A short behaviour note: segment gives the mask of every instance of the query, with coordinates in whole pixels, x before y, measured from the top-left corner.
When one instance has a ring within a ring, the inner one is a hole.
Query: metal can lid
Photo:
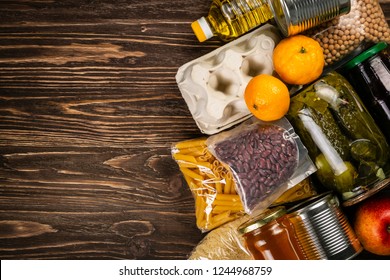
[[[247,233],[264,226],[265,225],[269,223],[286,214],[286,210],[284,206],[280,206],[270,209],[268,209],[257,216],[253,218],[239,226],[238,231],[242,234],[243,234]]]
[[[387,48],[388,44],[385,42],[380,42],[360,54],[353,59],[348,62],[343,68],[346,70],[348,70],[352,68],[361,63],[367,59],[373,56],[383,50]]]
[[[338,206],[339,202],[336,196],[330,191],[329,191],[308,199],[288,209],[287,212],[290,215],[298,215],[307,214],[308,212],[315,211],[321,211],[321,208],[325,207],[329,207],[329,202],[330,204],[331,205]]]

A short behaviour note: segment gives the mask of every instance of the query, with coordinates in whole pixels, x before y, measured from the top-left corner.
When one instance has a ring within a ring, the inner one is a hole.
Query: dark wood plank
[[[163,1],[53,0],[0,1],[0,259],[185,259],[204,235],[195,226],[193,199],[175,163],[170,156],[171,143],[201,136],[176,85],[175,76],[179,66],[220,46],[221,42],[213,40],[200,45],[189,28],[192,21],[207,13],[210,1],[196,0],[184,4],[178,0]],[[390,22],[390,2],[381,4]]]
[[[176,86],[175,76],[178,66],[196,57],[200,48],[204,53],[215,47],[196,44],[188,26],[189,20],[197,15],[191,13],[189,5],[183,10],[181,1],[160,2],[119,1],[114,4],[109,1],[2,1],[0,5],[1,30],[0,63],[0,136],[0,175],[1,179],[0,214],[1,259],[26,258],[105,258],[184,259],[201,238],[201,232],[195,227],[192,196],[183,182],[177,167],[170,157],[170,146],[172,142],[195,137],[199,133]],[[194,2],[195,8],[203,1]]]

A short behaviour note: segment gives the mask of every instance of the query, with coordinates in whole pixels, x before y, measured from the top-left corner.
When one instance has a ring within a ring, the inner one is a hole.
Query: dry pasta
[[[244,209],[241,200],[235,190],[235,183],[231,171],[215,158],[208,150],[206,144],[206,138],[198,138],[177,143],[172,146],[172,157],[177,163],[194,197],[196,222],[198,228],[205,232],[216,228],[226,223],[236,219],[244,214]]]
[[[280,205],[294,202],[312,197],[318,194],[316,190],[313,186],[310,180],[310,178],[307,178],[302,181],[296,185],[284,192],[277,200],[273,202],[272,206]]]

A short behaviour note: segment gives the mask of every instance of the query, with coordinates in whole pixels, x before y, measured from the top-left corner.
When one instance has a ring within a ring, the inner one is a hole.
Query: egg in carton
[[[276,27],[270,24],[266,24],[243,36],[231,42],[224,45],[205,55],[183,65],[179,68],[176,77],[176,81],[183,97],[197,125],[202,132],[211,135],[217,133],[243,121],[249,118],[251,115],[245,103],[243,95],[248,82],[255,76],[261,74],[273,74],[273,67],[272,56],[274,48],[281,39],[279,31]]]

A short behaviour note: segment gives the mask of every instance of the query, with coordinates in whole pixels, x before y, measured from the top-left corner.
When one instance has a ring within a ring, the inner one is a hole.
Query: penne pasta
[[[224,200],[238,202],[240,201],[240,199],[239,195],[235,194],[217,194],[216,199],[217,200]]]
[[[231,215],[226,218],[218,221],[211,221],[211,222],[207,224],[207,229],[210,230],[214,229],[220,226],[237,218],[237,216],[235,215]]]
[[[197,198],[196,196],[196,216],[197,220],[204,220],[205,216],[205,210],[206,204],[203,197],[202,196],[198,196]]]
[[[196,139],[183,141],[176,144],[175,147],[176,148],[180,150],[181,149],[200,146],[205,146],[206,138],[199,138],[201,139]]]
[[[191,168],[199,168],[199,167],[196,163],[188,162],[180,161],[182,162],[178,162],[178,163],[180,167]]]
[[[230,211],[227,211],[223,212],[219,214],[213,216],[212,218],[212,222],[215,223],[220,222],[220,221],[228,219],[231,213]]]
[[[217,180],[215,182],[216,189],[217,193],[221,193],[223,192],[223,188],[221,182]]]
[[[203,167],[209,169],[210,172],[212,169],[212,165],[208,162],[199,162],[199,161],[196,163],[198,167]]]
[[[229,206],[233,207],[238,206],[242,206],[242,205],[241,201],[227,200],[221,200],[215,199],[212,204],[212,205]]]
[[[243,211],[244,209],[242,204],[238,206],[231,206],[217,205],[213,208],[213,212],[216,213],[220,213],[226,211],[236,212]]]
[[[205,154],[205,152],[204,148],[200,146],[201,147],[193,147],[182,149],[180,149],[178,153],[183,154],[194,156],[201,156]]]
[[[232,174],[229,167],[227,167],[217,160],[208,150],[206,144],[206,139],[195,139],[177,143],[172,149],[172,156],[179,166],[185,180],[194,196],[195,204],[195,214],[197,227],[204,231],[208,231],[217,227],[236,218],[239,213],[243,211],[243,207],[240,198],[234,191],[235,185]]]
[[[225,181],[223,193],[225,194],[229,194],[231,190],[231,182],[232,184],[231,178],[230,180],[227,176],[225,177],[224,178]]]
[[[201,175],[187,168],[183,167],[179,169],[182,171],[181,172],[186,175],[194,179],[202,181],[204,180],[204,177]]]
[[[198,162],[194,156],[187,155],[179,153],[175,153],[177,154],[173,154],[173,158],[178,161],[183,160],[181,161],[189,162],[197,164]]]

